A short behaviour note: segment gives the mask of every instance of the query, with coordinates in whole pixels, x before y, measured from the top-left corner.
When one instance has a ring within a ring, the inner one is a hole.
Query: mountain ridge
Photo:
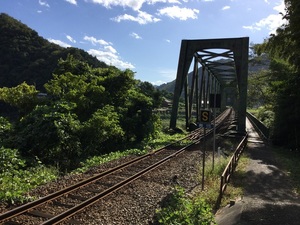
[[[254,57],[252,57],[249,61],[248,72],[248,76],[249,76],[262,70],[266,70],[268,69],[270,64],[270,60],[266,54],[263,55]],[[175,80],[162,84],[156,87],[157,89],[161,91],[165,91],[173,93],[174,91],[176,80],[175,78]],[[201,77],[202,71],[201,67],[200,66],[198,70],[200,74]],[[190,81],[192,74],[192,73],[191,71],[188,75]]]
[[[69,53],[76,59],[87,62],[91,67],[109,67],[103,62],[99,61],[96,57],[92,56],[83,50],[81,49],[71,47],[65,48],[50,42],[44,38],[38,35],[36,31],[30,28],[25,24],[4,13],[0,13],[0,53],[1,57],[0,66],[0,87],[11,87],[16,86],[24,81],[31,85],[35,85],[37,89],[41,91],[44,89],[43,85],[52,78],[52,74],[57,65],[59,59],[65,59]]]

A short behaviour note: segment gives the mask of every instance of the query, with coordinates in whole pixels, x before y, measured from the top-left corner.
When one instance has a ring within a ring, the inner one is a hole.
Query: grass
[[[176,224],[197,224],[201,225],[208,224],[215,224],[213,213],[213,209],[216,210],[215,206],[219,195],[220,185],[220,178],[231,157],[221,157],[215,158],[215,163],[213,167],[212,157],[209,157],[206,161],[204,178],[205,176],[204,190],[201,190],[200,187],[191,194],[185,193],[183,189],[178,187],[173,192],[169,201],[162,208],[157,210],[158,223],[163,225]],[[246,167],[249,161],[248,155],[244,153],[240,156],[239,162],[229,184],[228,184],[220,205],[222,207],[228,204],[230,200],[236,199],[243,195],[243,183],[246,173]],[[202,181],[202,164],[199,167],[198,179],[200,184]],[[226,143],[226,147],[230,147],[230,143]],[[197,212],[196,214],[192,212]]]
[[[81,167],[76,169],[73,171],[71,172],[74,174],[78,173],[82,173],[88,170],[93,167],[103,164],[110,161],[124,157],[130,155],[141,155],[146,153],[146,150],[132,149],[128,149],[130,150],[113,152],[99,156],[95,156],[88,159],[83,162],[81,162]]]
[[[181,187],[178,186],[173,189],[173,191],[168,197],[166,201],[164,206],[156,211],[156,219],[159,224],[164,225],[173,225],[171,224],[178,225],[211,225],[215,224],[214,217],[211,211],[211,208],[207,202],[202,198],[190,198],[186,196],[185,190]]]
[[[290,178],[292,182],[294,187],[294,191],[298,194],[300,194],[300,152],[298,151],[293,151],[281,148],[274,148],[276,159],[280,166],[282,170],[286,172]],[[228,204],[230,200],[234,200],[239,198],[243,193],[245,185],[246,173],[246,168],[249,162],[250,158],[246,151],[241,156],[235,171],[232,176],[230,182],[227,186],[226,190],[223,196],[222,201],[220,206],[222,207]],[[217,196],[219,190],[220,180],[220,172],[223,171],[224,166],[229,159],[223,158],[215,167],[214,171],[207,168],[212,168],[211,161],[206,162],[205,185],[205,190],[198,193],[198,195],[204,198],[212,205]],[[201,178],[199,174],[199,179]]]
[[[275,155],[277,160],[282,168],[290,178],[292,182],[294,187],[294,191],[298,194],[300,194],[300,152],[298,151],[292,151],[287,149],[279,148],[274,148]]]
[[[10,203],[19,202],[23,202],[33,198],[30,196],[24,194],[34,188],[49,181],[54,179],[58,176],[58,172],[57,168],[44,166],[38,159],[31,165],[26,165],[26,161],[19,154],[18,150],[1,147],[0,150],[0,200],[9,202]]]
[[[58,176],[58,170],[54,168],[48,168],[42,165],[38,165],[37,167],[23,170],[19,170],[20,165],[24,162],[20,161],[15,165],[14,174],[8,174],[0,173],[0,200],[3,200],[13,202],[17,199],[19,201],[24,201],[28,196],[24,198],[24,194],[37,186],[54,179]],[[130,155],[141,155],[146,153],[150,150],[157,149],[171,142],[173,142],[184,137],[185,133],[177,134],[179,133],[172,134],[164,132],[160,132],[157,139],[149,140],[143,148],[139,149],[131,149],[124,151],[119,151],[99,156],[92,157],[82,162],[81,167],[73,171],[72,173],[81,173],[86,171],[91,168],[116,159]],[[219,192],[220,176],[229,160],[225,158],[221,160],[215,159],[216,162],[214,170],[206,169],[205,180],[205,191],[197,193],[197,198],[204,198],[207,203],[212,206],[215,202]],[[224,196],[225,201],[228,199],[232,199],[241,194],[241,187],[233,183],[234,185],[229,184],[226,192]],[[3,153],[1,155],[7,154],[7,162],[12,162],[8,159],[19,159],[18,155],[10,150]],[[163,130],[167,130],[167,121],[170,119],[166,116],[161,123],[166,125]],[[242,170],[238,170],[239,166],[235,176],[243,176]],[[207,160],[206,168],[212,168],[211,162]],[[226,144],[226,148],[230,148],[231,143],[227,141]],[[184,124],[183,120],[178,124]],[[244,162],[242,158],[240,162]],[[240,163],[240,167],[244,163]]]
[[[26,193],[38,186],[57,178],[59,176],[59,172],[58,168],[44,166],[40,162],[36,165],[31,167],[26,166],[26,162],[19,154],[17,150],[13,149],[6,149],[2,147],[0,150],[0,161],[1,165],[0,172],[0,201],[5,201],[11,203],[20,202],[24,202],[34,197],[28,196]],[[143,148],[139,149],[128,149],[130,150],[112,152],[107,154],[92,157],[82,162],[80,167],[71,172],[75,174],[85,172],[91,168],[116,159],[130,155],[141,155],[146,153],[150,150],[157,149],[171,142],[173,142],[184,137],[184,134],[167,134],[161,132],[158,139],[149,140]]]
[[[57,168],[51,168],[41,165],[37,166],[12,172],[9,172],[0,174],[0,200],[8,202],[12,204],[16,202],[20,202],[22,203],[32,199],[35,197],[24,194],[42,184],[44,184],[56,178],[59,174]]]
[[[149,140],[145,146],[143,148],[139,149],[130,149],[123,151],[119,151],[113,152],[106,154],[92,157],[80,163],[81,167],[74,170],[72,173],[81,173],[86,171],[93,167],[98,166],[104,163],[121,158],[126,156],[133,155],[141,155],[145,154],[150,151],[148,150],[153,150],[158,149],[172,142],[174,142],[184,137],[186,135],[182,134],[174,134],[172,135],[164,133],[160,133],[157,139]]]
[[[229,201],[237,199],[243,195],[245,182],[244,181],[246,177],[246,168],[248,164],[250,159],[247,153],[244,152],[241,156],[238,163],[237,167],[232,176],[229,184],[228,184],[225,192],[222,199],[221,206],[222,207],[228,204]]]
[[[171,114],[160,114],[160,117],[162,125],[162,130],[164,131],[168,131],[170,124],[170,122]],[[185,117],[184,113],[181,112],[181,114],[179,111],[178,116],[176,122],[176,127],[182,130],[186,130],[186,124]]]
[[[200,190],[196,193],[197,197],[203,197],[209,203],[212,208],[214,208],[219,195],[220,185],[220,178],[225,168],[229,161],[230,157],[221,157],[215,159],[214,171],[212,168],[212,162],[211,158],[207,160],[205,170],[205,174],[204,191]],[[243,190],[242,181],[245,176],[245,170],[248,160],[248,156],[242,155],[239,161],[239,163],[234,173],[231,178],[231,180],[227,187],[222,199],[220,207],[227,205],[230,200],[238,198],[243,195]],[[199,177],[198,177],[200,184],[202,181],[202,168],[199,168]]]

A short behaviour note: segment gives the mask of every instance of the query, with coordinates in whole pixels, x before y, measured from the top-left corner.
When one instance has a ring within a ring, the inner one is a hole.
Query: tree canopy
[[[259,44],[254,46],[256,53],[261,54],[266,53],[271,59],[270,70],[267,74],[265,81],[267,82],[268,95],[268,99],[267,103],[272,106],[275,116],[273,127],[273,141],[278,144],[287,145],[293,149],[299,149],[300,131],[299,133],[300,121],[300,91],[299,87],[300,83],[300,35],[299,31],[300,27],[300,5],[298,0],[285,0],[286,12],[283,16],[287,21],[287,23],[278,28],[276,34],[270,36],[263,44]]]
[[[132,146],[155,136],[159,123],[157,115],[153,114],[152,110],[159,106],[161,97],[159,92],[148,82],[141,82],[134,79],[134,73],[129,70],[122,71],[114,67],[102,68],[93,68],[87,63],[79,60],[69,54],[65,59],[60,59],[57,67],[54,71],[53,78],[45,84],[45,95],[39,97],[35,87],[24,82],[17,86],[0,88],[0,99],[20,110],[20,118],[14,122],[13,129],[9,129],[9,139],[3,131],[2,143],[5,147],[19,150],[25,156],[36,156],[45,163],[52,164],[59,163],[61,167],[69,168],[71,164],[75,167],[80,159]],[[7,120],[3,119],[3,126],[8,127]]]

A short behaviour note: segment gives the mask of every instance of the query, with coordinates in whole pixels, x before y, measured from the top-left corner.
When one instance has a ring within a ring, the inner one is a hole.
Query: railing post
[[[216,204],[215,208],[218,208],[221,202],[222,197],[227,185],[229,182],[231,174],[233,173],[236,167],[238,161],[242,152],[246,145],[247,141],[248,134],[246,134],[246,135],[236,149],[233,154],[228,163],[221,176],[220,187],[220,191]]]

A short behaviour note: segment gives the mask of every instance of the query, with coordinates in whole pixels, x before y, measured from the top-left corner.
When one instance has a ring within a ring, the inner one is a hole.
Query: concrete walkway
[[[248,144],[245,150],[250,156],[250,161],[246,171],[246,174],[244,196],[231,207],[228,206],[221,209],[216,213],[216,221],[218,225],[300,225],[300,198],[294,192],[287,175],[277,167],[278,163],[274,157],[271,148],[261,140],[259,136],[254,131],[254,129],[248,121],[246,121],[247,132],[249,133]]]

